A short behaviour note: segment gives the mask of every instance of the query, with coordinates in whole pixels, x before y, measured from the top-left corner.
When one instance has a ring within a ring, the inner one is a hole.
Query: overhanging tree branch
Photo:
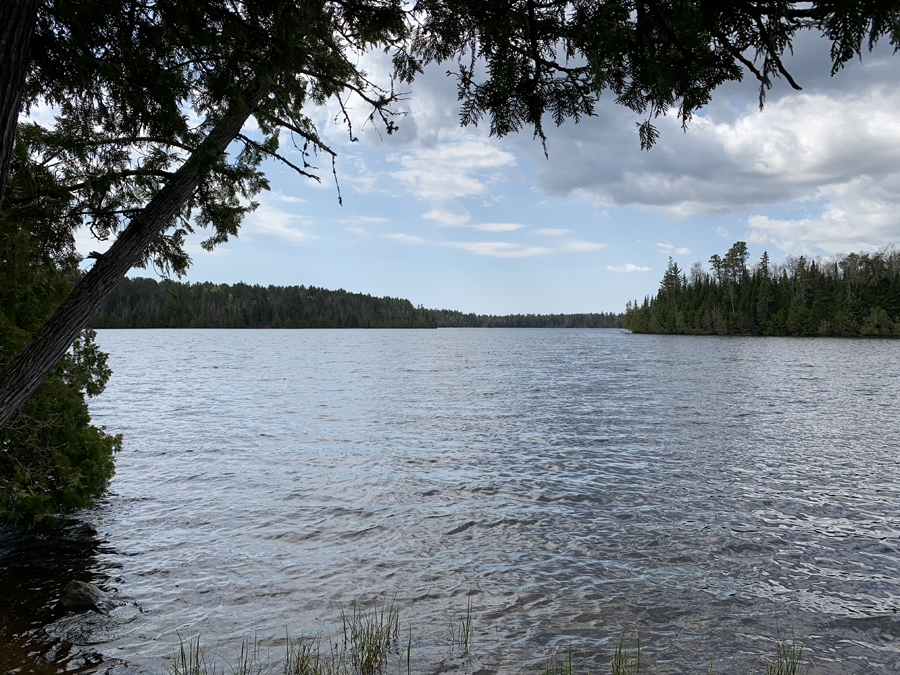
[[[317,176],[307,172],[297,166],[279,153],[262,145],[242,134],[238,134],[237,138],[248,145],[280,161],[299,174],[305,177],[321,182],[321,179]]]
[[[245,122],[269,89],[269,85],[256,85],[246,92],[236,95],[220,121],[215,125],[203,142],[139,214],[135,215],[107,252],[101,256],[30,342],[0,375],[0,427],[4,424],[36,388],[54,365],[63,355],[125,274],[142,259],[153,242],[172,222],[230,143],[238,136]]]

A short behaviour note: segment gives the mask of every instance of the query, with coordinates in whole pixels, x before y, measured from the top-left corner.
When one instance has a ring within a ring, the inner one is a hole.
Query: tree
[[[732,318],[735,318],[735,286],[743,281],[747,275],[746,264],[749,255],[746,243],[739,241],[732,246],[721,261],[721,268],[724,272],[730,300]]]
[[[85,397],[100,394],[110,374],[105,356],[93,343],[93,331],[85,331],[0,432],[0,521],[30,525],[56,512],[63,512],[85,505],[104,491],[113,470],[113,453],[119,449],[121,439],[91,425]],[[47,196],[29,202],[27,206],[0,213],[0,365],[5,365],[36,331],[70,290],[69,277],[77,277],[79,259],[73,248],[73,224],[60,217],[66,199],[57,199],[51,177],[38,167],[28,166],[24,143],[18,145],[8,193],[16,197],[42,190]]]
[[[390,44],[408,32],[399,2],[291,3],[274,0],[239,5],[222,2],[163,2],[150,5],[124,0],[118,4],[90,2],[42,6],[35,33],[34,67],[25,85],[26,104],[41,97],[61,110],[55,129],[25,128],[38,163],[54,173],[69,195],[69,217],[85,219],[101,238],[115,235],[124,219],[129,223],[33,339],[3,373],[0,394],[3,422],[57,361],[129,268],[152,260],[178,273],[189,261],[180,244],[193,223],[213,228],[207,247],[234,235],[248,207],[241,204],[267,185],[258,167],[264,156],[273,156],[311,177],[306,159],[314,151],[330,152],[302,111],[306,102],[318,103],[349,89],[371,103],[374,115],[382,112],[394,95],[371,86],[351,60],[352,52]],[[304,163],[300,167],[278,152],[279,133],[286,129],[302,144]],[[258,141],[240,133],[251,113],[262,132]],[[186,105],[205,117],[200,125],[191,129],[183,110]],[[230,159],[225,152],[237,138],[244,146]]]
[[[887,246],[873,254],[854,254],[810,261],[788,258],[784,266],[770,266],[768,255],[764,253],[753,275],[737,273],[722,271],[723,280],[713,284],[706,278],[690,284],[678,281],[677,268],[671,259],[656,296],[646,300],[643,306],[629,305],[624,324],[634,332],[826,336],[854,337],[864,335],[900,337],[900,253]],[[851,304],[846,301],[848,259],[855,267],[859,286]],[[743,258],[744,244],[738,241],[729,252],[729,256],[739,261]],[[733,278],[732,293],[715,293],[718,287],[729,283]]]
[[[115,237],[114,243],[0,376],[0,424],[4,423],[66,350],[128,269],[152,261],[178,273],[190,262],[181,245],[193,225],[211,228],[210,247],[236,234],[248,200],[267,185],[258,168],[264,157],[275,157],[306,177],[316,176],[308,161],[314,153],[331,154],[303,110],[332,97],[360,96],[389,133],[396,127],[389,113],[395,91],[376,87],[356,66],[355,55],[374,48],[392,51],[397,81],[408,82],[429,62],[455,62],[464,125],[488,120],[492,134],[501,135],[529,127],[543,140],[545,117],[555,124],[593,114],[596,98],[606,91],[644,118],[638,129],[641,145],[649,149],[659,134],[652,121],[674,107],[685,125],[722,82],[741,79],[746,68],[760,82],[760,103],[776,76],[799,88],[780,60],[799,30],[817,30],[832,42],[833,71],[884,36],[900,41],[900,8],[887,0],[803,2],[640,0],[512,0],[506,4],[471,0],[421,0],[409,8],[399,0],[108,0],[7,0],[0,15],[0,53],[5,65],[0,84],[0,189],[6,183],[6,161],[21,99],[26,108],[41,99],[57,106],[61,114],[52,130],[31,129],[37,161],[54,172],[69,196],[68,209],[101,237]],[[282,131],[304,152],[301,164],[292,162],[278,150]],[[261,134],[244,134],[244,125],[252,115]],[[187,110],[202,121],[191,127]]]

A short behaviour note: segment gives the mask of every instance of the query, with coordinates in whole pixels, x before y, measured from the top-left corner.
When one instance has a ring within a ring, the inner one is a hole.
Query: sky
[[[593,118],[546,129],[548,158],[530,131],[496,140],[482,127],[460,128],[455,83],[446,76],[446,66],[430,68],[408,88],[397,121],[399,131],[389,136],[365,121],[364,107],[354,108],[356,141],[352,143],[333,106],[310,112],[324,138],[338,153],[336,172],[344,202],[340,206],[329,159],[320,158],[321,186],[273,162],[265,165],[273,190],[258,195],[259,208],[245,219],[240,235],[209,254],[200,248],[198,235],[188,246],[193,262],[186,281],[314,286],[406,298],[425,307],[497,314],[528,313],[621,312],[626,302],[655,293],[670,256],[683,268],[725,252],[735,241],[747,241],[752,262],[767,251],[775,263],[789,255],[826,256],[900,243],[900,60],[885,44],[831,77],[827,42],[813,34],[803,34],[785,64],[804,90],[797,92],[778,80],[759,111],[757,82],[752,77],[720,87],[685,132],[674,115],[658,120],[661,138],[649,152],[640,150],[635,114],[604,96]],[[369,55],[363,65],[375,81],[388,82],[387,60]],[[78,246],[84,253],[98,247],[81,235]],[[138,270],[132,275],[153,276],[152,271]]]

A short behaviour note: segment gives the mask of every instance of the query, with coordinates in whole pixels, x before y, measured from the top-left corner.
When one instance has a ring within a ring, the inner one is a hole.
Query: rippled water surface
[[[96,422],[125,437],[110,495],[55,534],[26,537],[0,531],[0,587],[5,586],[6,634],[22,633],[6,653],[44,651],[52,662],[124,673],[161,672],[179,639],[197,635],[225,654],[252,632],[276,656],[285,635],[315,635],[332,631],[344,605],[391,596],[413,630],[413,671],[520,671],[554,644],[574,644],[598,665],[604,663],[624,627],[639,634],[649,654],[671,672],[733,672],[770,647],[776,631],[803,633],[820,673],[900,673],[900,422],[900,341],[643,337],[612,330],[445,329],[428,331],[101,331],[97,342],[108,352],[115,377],[91,407]],[[59,616],[50,608],[69,578],[93,580],[121,603],[109,616]],[[448,625],[466,609],[467,595],[473,606],[472,654],[463,658],[448,645]]]

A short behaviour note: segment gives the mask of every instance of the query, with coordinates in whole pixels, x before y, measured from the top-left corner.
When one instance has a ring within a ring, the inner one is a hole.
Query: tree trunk
[[[15,140],[15,135],[24,84],[30,58],[30,44],[36,21],[40,0],[1,0],[0,5],[0,202],[1,204],[9,171]]]
[[[139,262],[152,241],[169,226],[216,160],[234,139],[268,88],[257,85],[249,95],[236,98],[223,119],[214,127],[205,140],[139,214],[135,216],[107,252],[101,256],[30,342],[0,375],[0,428],[4,425],[64,354],[130,268]]]

